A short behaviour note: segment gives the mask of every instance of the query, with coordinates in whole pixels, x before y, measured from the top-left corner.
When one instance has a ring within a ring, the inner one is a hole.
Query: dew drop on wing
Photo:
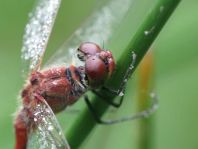
[[[42,59],[43,56],[45,52],[49,37],[58,11],[61,0],[38,0],[37,4],[33,11],[29,15],[29,21],[25,28],[25,32],[23,38],[23,43],[21,52],[22,52],[21,58],[22,60],[22,72],[24,79],[31,71],[39,69]]]
[[[53,112],[49,106],[44,100],[43,102],[31,108],[31,110],[33,114],[33,120],[31,124],[29,133],[28,138],[28,142],[27,149],[70,149],[70,148],[64,136],[57,120]]]

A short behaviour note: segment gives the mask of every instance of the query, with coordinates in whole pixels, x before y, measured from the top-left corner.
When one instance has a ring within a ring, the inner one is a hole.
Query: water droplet
[[[156,96],[157,95],[153,92],[151,92],[150,95],[151,98],[155,98]]]
[[[149,31],[144,31],[144,34],[147,36],[149,33]]]
[[[34,113],[35,117],[36,116],[41,113],[39,112]]]
[[[157,110],[159,107],[158,103],[157,105],[156,103],[153,107],[153,111]]]
[[[61,0],[41,0],[35,9],[36,11],[30,14],[29,13],[30,20],[28,24],[26,25],[25,32],[23,39],[22,56],[23,59],[25,60],[29,60],[30,62],[29,68],[32,69],[36,66],[45,49],[46,44],[51,31],[52,25],[53,27],[53,22],[54,20],[59,7],[60,1]]]
[[[155,27],[156,26],[152,26],[149,30],[145,30],[144,33],[146,36],[150,34],[154,31]]]
[[[50,125],[49,127],[48,125],[48,130],[51,131],[54,129],[52,125]]]
[[[60,130],[58,134],[60,135],[58,136],[62,136],[62,132]]]
[[[124,94],[125,93],[121,92],[120,91],[119,96],[124,96]]]
[[[128,68],[131,70],[135,67],[133,65]]]
[[[164,6],[160,6],[160,12],[163,12],[164,10]]]

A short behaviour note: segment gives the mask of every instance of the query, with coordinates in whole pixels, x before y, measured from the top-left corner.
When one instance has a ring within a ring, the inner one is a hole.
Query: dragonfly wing
[[[47,44],[53,25],[61,2],[61,0],[38,0],[38,2],[36,6],[33,11],[29,15],[30,18],[28,23],[26,26],[24,35],[23,40],[22,55],[21,57],[24,62],[22,63],[25,65],[23,70],[25,75],[27,75],[30,71],[39,69]]]
[[[37,101],[39,102],[35,102],[31,105],[36,105],[31,108],[32,117],[31,118],[31,123],[29,131],[27,148],[30,149],[70,149],[70,148],[64,136],[61,128],[53,112],[49,106],[46,101]]]

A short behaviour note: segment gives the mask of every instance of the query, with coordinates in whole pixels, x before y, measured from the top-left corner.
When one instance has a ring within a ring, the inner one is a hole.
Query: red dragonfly
[[[133,52],[131,63],[118,90],[113,90],[102,86],[104,83],[112,74],[115,67],[115,62],[111,52],[102,48],[95,43],[91,42],[84,42],[78,47],[76,51],[78,59],[81,61],[80,66],[70,65],[69,67],[63,66],[48,68],[50,69],[40,70],[42,60],[47,44],[60,4],[61,0],[40,0],[34,12],[30,16],[30,20],[26,27],[22,52],[22,58],[25,62],[28,68],[25,71],[28,76],[28,79],[21,92],[22,104],[17,113],[14,123],[16,139],[15,149],[24,149],[28,148],[45,149],[51,148],[55,149],[60,148],[68,149],[70,148],[65,138],[57,120],[54,114],[63,111],[66,107],[75,103],[87,90],[91,90],[95,93],[100,96],[95,90],[97,88],[104,88],[113,94],[121,96],[121,99],[119,103],[114,103],[111,101],[105,101],[116,107],[120,106],[122,102],[126,83],[132,71],[135,61],[136,56]],[[97,122],[105,124],[111,124],[134,119],[146,116],[153,112],[154,108],[152,107],[149,109],[133,116],[111,121],[106,121],[102,120],[95,114],[94,115]],[[86,95],[85,100],[91,112],[95,113],[94,108],[91,105]]]
[[[82,43],[77,50],[79,59],[84,62],[84,65],[77,67],[72,65],[69,67],[64,66],[52,68],[45,70],[40,70],[40,67],[42,59],[51,30],[53,26],[54,20],[60,4],[60,0],[41,0],[30,20],[26,27],[26,31],[24,37],[24,42],[22,52],[22,58],[29,63],[29,70],[30,70],[28,79],[21,93],[22,102],[22,106],[17,113],[14,124],[16,137],[16,142],[15,149],[36,148],[70,148],[55,117],[54,113],[57,113],[63,110],[68,106],[76,102],[79,98],[82,95],[89,89],[101,86],[106,79],[111,76],[115,66],[114,60],[111,52],[100,48],[97,44],[90,42]]]
[[[76,102],[87,90],[91,88],[95,88],[101,86],[107,78],[111,76],[115,65],[111,52],[101,49],[97,44],[88,42],[86,43],[82,43],[78,49],[79,55],[78,55],[81,60],[85,61],[85,65],[83,66],[76,67],[72,65],[69,67],[59,67],[41,71],[37,70],[33,70],[30,75],[27,83],[22,91],[21,95],[23,106],[20,110],[15,120],[16,140],[16,149],[21,149],[26,147],[28,141],[33,133],[37,133],[39,137],[39,143],[46,143],[67,148],[69,148],[64,138],[61,130],[55,117],[53,113],[57,113],[63,110],[68,106]],[[61,140],[56,140],[57,138],[61,138]]]

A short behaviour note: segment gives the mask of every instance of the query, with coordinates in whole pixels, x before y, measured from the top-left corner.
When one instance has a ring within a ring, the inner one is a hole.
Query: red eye
[[[100,52],[101,50],[101,49],[97,44],[90,42],[86,42],[84,43],[83,43],[79,46],[78,51],[78,55],[79,59],[84,60],[85,60],[86,57],[91,55],[95,55],[95,54]]]
[[[88,77],[89,82],[92,87],[102,85],[105,79],[107,78],[108,72],[107,68],[105,64],[99,57],[95,56],[90,56],[86,61],[85,66],[85,70]]]

